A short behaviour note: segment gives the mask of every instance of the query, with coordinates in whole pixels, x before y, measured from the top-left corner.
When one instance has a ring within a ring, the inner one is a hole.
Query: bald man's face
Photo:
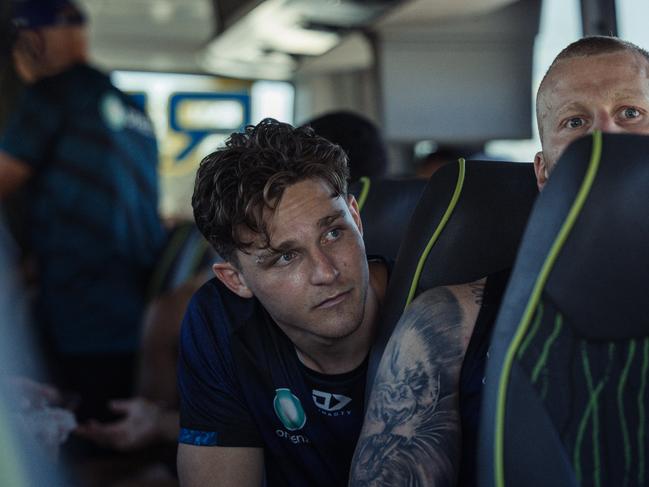
[[[630,133],[649,134],[649,62],[643,57],[628,50],[592,56],[571,58],[561,61],[553,68],[540,89],[537,108],[537,113],[541,135],[542,151],[536,154],[534,163],[538,186],[541,190],[562,152],[575,139],[596,130],[612,133]]]

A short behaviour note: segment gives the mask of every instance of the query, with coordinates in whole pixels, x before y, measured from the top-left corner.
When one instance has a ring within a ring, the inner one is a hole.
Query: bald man
[[[413,302],[397,325],[383,355],[374,384],[363,427],[352,465],[350,485],[422,485],[451,486],[476,484],[475,465],[477,420],[467,424],[466,418],[478,418],[480,401],[460,405],[459,396],[467,397],[460,387],[460,375],[468,345],[485,352],[466,359],[474,362],[465,368],[483,373],[487,348],[496,313],[485,313],[486,306],[497,307],[504,291],[504,284],[500,276],[489,276],[485,289],[485,279],[471,284],[436,288],[423,293]],[[573,140],[594,131],[649,134],[649,53],[635,45],[615,38],[594,36],[581,39],[565,48],[552,63],[539,88],[536,107],[542,150],[535,155],[534,166],[539,191],[543,188],[563,151]],[[473,409],[466,414],[460,407]]]

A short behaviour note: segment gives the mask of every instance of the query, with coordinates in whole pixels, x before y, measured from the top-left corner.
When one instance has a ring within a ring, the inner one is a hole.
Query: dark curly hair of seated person
[[[241,241],[239,229],[246,227],[257,234],[263,235],[268,246],[270,240],[263,218],[265,209],[274,210],[281,199],[285,189],[298,182],[309,179],[320,179],[328,183],[332,190],[332,196],[346,196],[349,173],[347,156],[341,147],[317,135],[308,127],[299,128],[268,118],[256,125],[247,126],[243,132],[231,134],[225,145],[203,159],[197,173],[192,201],[192,205],[196,224],[203,235],[224,260],[237,263],[235,250],[245,251],[253,242]]]

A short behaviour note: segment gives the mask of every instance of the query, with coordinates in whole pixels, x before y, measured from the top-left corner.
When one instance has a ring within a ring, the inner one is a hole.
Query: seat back
[[[457,163],[444,166],[431,177],[420,199],[406,230],[391,277],[379,320],[379,332],[370,356],[366,395],[370,391],[382,353],[396,324],[408,303],[423,290],[438,286],[470,282],[485,276],[511,267],[530,210],[537,193],[532,164],[485,161],[465,161],[461,158]]]
[[[355,196],[360,208],[364,232],[363,237],[366,248],[366,253],[370,255],[379,255],[391,260],[396,259],[398,249],[412,214],[426,185],[426,180],[414,178],[392,179],[382,178],[372,179],[364,177],[350,185],[349,192]]]
[[[191,279],[201,274],[209,272],[211,265],[220,258],[201,234],[193,221],[188,221],[179,224],[171,230],[148,284],[147,296],[150,299],[175,289]]]
[[[480,437],[481,481],[484,486],[623,486],[646,485],[649,481],[649,422],[649,310],[647,306],[649,267],[649,137],[596,133],[571,145],[562,157],[534,207],[496,323],[487,368]]]

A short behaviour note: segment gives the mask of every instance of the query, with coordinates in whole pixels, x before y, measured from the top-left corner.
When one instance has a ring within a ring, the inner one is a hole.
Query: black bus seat
[[[560,160],[532,212],[494,330],[488,363],[480,435],[480,479],[483,486],[632,486],[649,484],[649,421],[649,309],[647,305],[649,261],[649,137],[595,133],[572,144]]]
[[[358,181],[351,184],[348,191],[356,197],[360,209],[364,232],[363,237],[366,247],[366,253],[370,255],[380,255],[392,260],[396,259],[398,249],[412,214],[426,185],[426,180],[414,178],[393,179],[383,178],[372,179],[364,177]]]
[[[193,221],[187,221],[176,225],[170,232],[165,246],[149,281],[148,295],[150,299],[175,289],[192,279],[204,273],[211,272],[211,265],[220,258],[203,237]]]
[[[537,192],[532,164],[488,161],[465,161],[461,158],[457,163],[445,165],[431,177],[408,224],[389,284],[379,323],[379,334],[371,353],[368,371],[366,394],[368,396],[384,349],[396,324],[408,303],[421,291],[438,286],[471,282],[488,275],[512,267],[520,239]]]

